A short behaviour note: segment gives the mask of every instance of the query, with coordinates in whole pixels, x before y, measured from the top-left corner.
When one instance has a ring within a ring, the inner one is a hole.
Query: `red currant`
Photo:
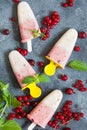
[[[28,97],[26,96],[24,96],[22,97],[24,101],[27,101],[28,99]]]
[[[78,37],[82,39],[86,38],[86,32],[82,31],[83,32],[79,32],[78,36],[80,36]]]
[[[72,95],[71,94],[75,93],[72,88],[67,88],[66,90],[66,94]]]
[[[70,2],[68,3],[73,3],[75,1],[73,0],[67,0]]]
[[[13,120],[13,117],[12,116],[8,116],[8,120]]]
[[[35,61],[33,59],[29,59],[27,60],[31,66],[34,66],[35,65]]]
[[[11,17],[10,19],[13,23],[14,22],[16,21],[15,17]]]
[[[22,101],[22,97],[20,96],[18,96],[17,99],[18,101]]]
[[[29,100],[32,100],[34,98],[30,95],[28,96],[27,96]]]
[[[20,54],[21,51],[21,48],[17,48],[17,50]]]
[[[21,52],[20,53],[24,56],[26,56],[28,53],[29,52],[25,49],[21,49]]]
[[[56,11],[54,11],[50,13],[54,16],[58,15],[58,12]]]
[[[44,65],[44,62],[40,61],[39,63],[38,61],[38,65],[41,67],[45,66]]]
[[[41,27],[40,30],[42,33],[45,33],[45,28]]]
[[[10,113],[9,118],[15,118],[16,114],[14,113]]]
[[[33,101],[32,103],[31,101],[31,105],[34,107],[38,104],[37,101]]]
[[[23,111],[19,114],[23,117],[26,117],[27,114],[25,110],[21,110]]]
[[[64,3],[61,5],[65,8],[68,7],[68,3]]]
[[[78,116],[78,113],[74,113],[76,112],[72,113],[72,115],[74,118]]]
[[[76,85],[75,83],[73,87],[75,88],[79,88],[79,86],[76,82]]]
[[[71,105],[74,103],[70,100],[69,99],[66,103],[66,104]]]
[[[9,29],[6,29],[1,32],[5,35],[9,35],[10,32]]]
[[[83,81],[79,79],[80,80],[77,80],[78,85],[79,84],[82,84],[83,82]]]
[[[69,3],[67,4],[72,7],[73,6],[73,2],[71,2]]]
[[[64,75],[61,76],[61,78],[64,82],[65,81],[68,79],[68,76],[64,74]]]
[[[80,112],[79,115],[80,117],[84,117],[84,113]]]
[[[62,116],[61,114],[59,117],[60,120],[63,120],[64,118],[63,114]]]
[[[14,3],[19,3],[21,1],[19,0],[13,0]]]
[[[28,106],[30,105],[30,102],[26,101],[28,102],[25,102],[25,105]]]
[[[80,116],[78,116],[73,119],[79,121],[80,120]]]
[[[17,114],[16,117],[17,119],[21,119],[23,117],[21,115]]]
[[[71,130],[71,128],[67,127],[62,130]]]
[[[74,48],[74,52],[75,50],[76,52],[80,51],[80,47],[79,46],[75,46]]]
[[[48,124],[49,125],[51,126],[52,125],[52,121],[49,121]]]

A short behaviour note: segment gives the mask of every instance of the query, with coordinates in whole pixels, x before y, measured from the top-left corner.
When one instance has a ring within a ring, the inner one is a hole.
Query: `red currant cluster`
[[[68,100],[63,106],[60,112],[56,112],[56,115],[55,115],[53,120],[48,122],[49,126],[51,126],[53,128],[57,129],[62,126],[65,125],[67,125],[70,121],[74,120],[79,121],[83,116],[84,118],[84,113],[80,112],[72,112],[71,104],[72,106],[73,102],[70,100]],[[72,129],[68,127],[64,127],[66,128],[63,128],[63,130],[70,130]]]
[[[33,59],[29,59],[27,60],[31,66],[34,66],[35,65],[35,61]],[[44,62],[43,61],[39,61],[38,64],[38,66],[43,67],[44,67]]]
[[[80,80],[77,80],[75,84],[72,86],[77,89],[81,92],[86,92],[87,90],[87,89],[84,84],[82,80],[78,79]],[[69,95],[75,94],[74,90],[71,88],[66,88],[65,93]]]
[[[26,56],[28,53],[27,49],[17,48],[17,50],[22,56]]]
[[[42,24],[43,26],[45,26],[40,28],[41,33],[45,34],[44,35],[42,38],[42,40],[45,40],[50,37],[50,29],[53,29],[56,24],[60,22],[60,16],[57,11],[53,11],[51,14],[51,16],[46,16],[43,21]]]
[[[68,0],[64,3],[62,3],[62,6],[65,8],[69,6],[72,7],[74,2],[74,0]]]
[[[77,89],[82,92],[83,92],[87,91],[87,89],[84,84],[82,80],[77,80],[73,87]]]
[[[29,108],[30,104],[33,108],[34,107],[37,105],[37,102],[35,101],[30,102],[31,99],[32,101],[32,97],[30,96],[18,96],[17,99],[20,103],[21,101],[21,106],[15,108],[12,113],[9,114],[8,119],[11,120],[15,118],[19,119],[24,118],[25,118],[27,114],[26,110],[23,109],[23,107],[28,106]]]
[[[79,31],[78,37],[82,39],[85,39],[87,36],[86,32],[82,31],[80,33]]]

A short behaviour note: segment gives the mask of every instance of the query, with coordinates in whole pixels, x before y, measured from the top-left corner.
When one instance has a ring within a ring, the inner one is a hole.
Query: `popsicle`
[[[54,114],[61,101],[63,97],[63,95],[61,91],[59,90],[54,90],[49,94],[35,107],[27,116],[28,119],[34,122],[28,127],[28,130],[32,130],[36,125],[42,126],[40,127],[45,128],[47,124]]]
[[[23,84],[22,81],[26,76],[34,76],[36,73],[34,70],[27,61],[18,51],[14,50],[10,52],[9,55],[9,60],[13,71],[17,79],[19,84],[20,84],[21,89],[23,90],[27,88],[29,88],[30,92],[30,95],[35,98],[39,97],[41,94],[41,89],[37,86],[35,82],[34,82],[30,84]]]
[[[50,76],[55,74],[56,68],[58,67],[64,69],[67,62],[71,54],[76,42],[78,34],[76,30],[72,28],[73,29],[69,29],[67,32],[66,31],[63,35],[57,42],[53,47],[46,57],[50,62],[50,65],[49,63],[46,67],[45,65],[44,71],[46,74]]]
[[[31,40],[35,37],[34,36],[32,32],[32,30],[39,30],[39,26],[32,10],[30,6],[27,2],[22,1],[22,3],[21,1],[18,5],[18,18],[19,28],[21,36],[21,40],[22,38],[21,42],[24,43],[28,42],[27,43],[27,47],[29,52],[33,51],[32,50]]]

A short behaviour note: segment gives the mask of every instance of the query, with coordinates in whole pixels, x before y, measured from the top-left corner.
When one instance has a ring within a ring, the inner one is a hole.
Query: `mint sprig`
[[[28,76],[23,79],[22,83],[25,84],[29,84],[35,82],[37,84],[41,82],[50,82],[50,78],[46,75],[45,74],[41,74],[39,75],[37,74],[33,76]]]
[[[45,35],[44,33],[40,33],[39,29],[37,30],[31,30],[32,33],[34,37],[35,38],[39,36],[41,36],[42,39]]]
[[[80,71],[87,71],[87,64],[84,62],[80,60],[73,60],[67,65],[73,69]]]
[[[21,130],[21,129],[17,122],[13,120],[9,120],[5,122],[4,119],[1,123],[0,128],[2,130]]]
[[[14,129],[19,130],[21,130],[21,128],[18,124],[18,123],[12,120],[9,120],[9,121],[4,118],[7,116],[6,113],[7,107],[9,110],[11,106],[16,107],[21,105],[22,104],[18,101],[17,100],[16,98],[12,96],[8,89],[9,88],[9,84],[7,84],[2,81],[0,81],[0,130],[16,130]]]
[[[28,84],[29,82],[29,84],[35,81],[36,80],[34,76],[28,76],[24,78],[22,82],[24,84]]]

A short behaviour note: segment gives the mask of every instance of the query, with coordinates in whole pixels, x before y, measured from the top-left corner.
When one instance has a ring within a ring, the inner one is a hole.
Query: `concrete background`
[[[49,15],[50,12],[55,10],[58,11],[61,17],[61,20],[59,24],[51,30],[51,34],[50,38],[45,41],[41,41],[40,38],[35,39],[32,41],[33,45],[33,52],[28,54],[25,58],[28,59],[30,58],[34,59],[36,63],[34,67],[33,67],[38,74],[44,70],[38,66],[37,63],[39,61],[43,61],[46,63],[45,64],[49,62],[45,59],[45,56],[49,51],[62,34],[68,29],[70,28],[74,28],[78,30],[79,31],[87,31],[87,0],[75,0],[74,5],[73,7],[63,8],[60,4],[66,0],[24,0],[29,3],[37,19],[40,26],[41,26],[41,21],[43,17]],[[8,55],[10,51],[16,49],[16,48],[21,46],[20,41],[20,35],[17,21],[13,23],[8,19],[13,16],[17,18],[17,4],[16,4],[11,0],[0,0],[0,30],[6,29],[6,28],[10,30],[10,34],[7,36],[0,33],[0,79],[10,84],[10,90],[12,94],[16,96],[19,95],[24,95],[25,93],[26,92],[21,91],[18,83],[11,69],[8,59]],[[71,87],[74,82],[78,79],[82,79],[86,87],[87,87],[87,72],[82,72],[73,70],[66,66],[67,67],[63,70],[57,69],[57,70],[55,75],[51,77],[51,83],[46,83],[40,84],[40,85],[43,91],[42,96],[38,99],[35,100],[39,101],[46,95],[51,91],[55,89],[59,89],[63,91],[67,87]],[[64,93],[64,97],[60,106],[61,107],[63,103],[64,102],[68,99],[72,100],[73,102],[73,110],[76,111],[81,111],[85,113],[85,117],[78,122],[76,122],[72,121],[68,126],[70,126],[72,130],[87,130],[87,92],[82,93],[77,90],[75,90],[76,94],[74,95],[69,96],[65,94]],[[76,44],[80,46],[82,51],[78,52],[73,52],[68,62],[74,59],[78,59],[83,61],[87,63],[87,38],[82,40],[78,39]],[[22,130],[27,130],[27,128],[30,123],[31,122],[26,119],[21,119],[23,120],[17,120],[22,127]],[[69,78],[66,82],[62,81],[59,77],[61,73],[63,73],[67,74]],[[40,127],[38,126],[34,128],[36,129],[35,130],[39,129],[40,130],[44,130]],[[45,130],[52,130],[48,125]],[[28,112],[32,109],[30,108],[29,107]]]

